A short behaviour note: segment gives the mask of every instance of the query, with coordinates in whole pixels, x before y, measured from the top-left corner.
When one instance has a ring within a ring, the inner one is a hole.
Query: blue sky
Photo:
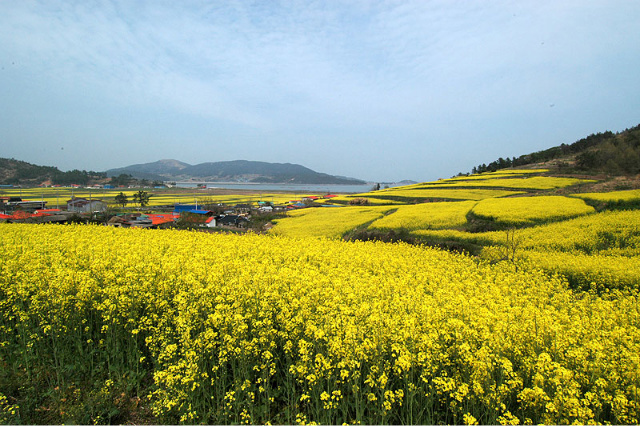
[[[301,164],[321,172],[375,181],[430,180],[468,171],[477,164],[540,150],[605,130],[619,131],[640,124],[640,2],[627,0],[507,1],[360,1],[356,0],[296,1],[62,1],[0,0],[0,156],[68,170],[76,168],[96,171],[171,158],[190,163],[241,159]]]

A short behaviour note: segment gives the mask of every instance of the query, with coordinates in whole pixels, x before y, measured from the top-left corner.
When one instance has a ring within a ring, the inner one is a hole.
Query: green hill
[[[54,184],[75,184],[86,185],[93,181],[106,178],[106,174],[97,172],[81,170],[74,170],[66,172],[60,171],[57,167],[47,166],[41,166],[14,159],[0,158],[0,184],[9,185],[15,185],[19,184],[26,185],[38,185],[47,182]]]
[[[498,170],[513,167],[531,166],[538,164],[562,173],[598,174],[602,173],[610,175],[634,175],[640,173],[640,125],[617,133],[609,131],[601,133],[592,134],[571,144],[563,144],[544,150],[511,158],[500,158],[487,164],[481,164],[473,168],[472,173],[494,172]]]

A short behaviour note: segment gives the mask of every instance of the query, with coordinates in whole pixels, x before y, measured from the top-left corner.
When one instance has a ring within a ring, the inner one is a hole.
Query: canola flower
[[[545,190],[562,188],[579,184],[597,182],[594,180],[541,176],[511,176],[507,178],[487,179],[474,179],[470,180],[449,182],[445,181],[440,181],[425,183],[417,187],[440,187],[444,188],[459,187],[494,187],[505,188],[522,189]]]
[[[556,207],[564,205],[566,200],[577,205],[580,211],[593,212],[592,208],[564,197],[529,197],[497,201],[494,210],[503,215],[500,222],[510,226],[543,224],[516,230],[518,245],[517,254],[519,258],[535,261],[548,272],[559,273],[568,279],[574,288],[639,288],[639,276],[635,257],[640,256],[639,235],[640,211],[603,212],[570,218],[576,211],[563,212],[569,215],[569,219],[553,223],[547,222],[559,219]],[[491,260],[504,258],[505,231],[473,233],[451,228],[463,228],[466,223],[466,213],[476,202],[465,202],[447,202],[400,206],[395,206],[368,225],[370,229],[396,230],[407,229],[417,236],[434,243],[449,243],[457,241],[483,247],[483,258]],[[299,211],[286,220],[285,235],[301,237],[308,236],[332,238],[339,238],[348,230],[358,226],[365,226],[375,214],[365,207],[356,208],[368,214],[362,218],[349,208],[332,211],[322,211],[306,217],[313,210]],[[339,211],[340,216],[332,216]]]
[[[22,389],[34,389],[41,404],[46,404],[50,395],[70,389],[75,399],[120,398],[118,389],[143,396],[150,403],[157,423],[400,423],[407,424],[462,423],[501,424],[636,423],[640,420],[638,400],[640,337],[640,313],[637,293],[613,290],[605,294],[570,291],[565,280],[524,265],[476,263],[471,257],[402,244],[365,243],[252,235],[228,235],[83,226],[0,225],[0,361],[3,365],[1,394],[14,399],[9,405],[25,421],[47,418],[48,422],[62,423],[62,414],[39,410],[3,384],[19,382]],[[108,419],[106,413],[77,412],[75,419],[87,423]]]
[[[310,208],[289,212],[288,217],[275,220],[275,227],[271,229],[271,234],[292,237],[339,238],[355,228],[366,225],[394,210],[392,206],[351,206],[349,207],[332,207]]]
[[[585,254],[618,254],[631,257],[640,255],[640,210],[629,210],[625,211],[605,211],[586,215],[557,222],[546,223],[516,230],[521,249],[536,249],[550,251],[573,252],[581,252]],[[431,236],[463,241],[485,245],[495,245],[504,242],[504,231],[495,231],[474,233],[451,229],[440,230],[418,230],[413,232],[417,235]]]
[[[518,258],[527,259],[548,272],[560,274],[568,279],[573,287],[587,289],[640,288],[640,264],[637,260],[640,255],[640,210],[629,210],[627,211],[606,211],[557,222],[514,230]],[[430,241],[456,241],[483,246],[483,258],[491,260],[499,259],[505,256],[506,231],[474,233],[451,229],[433,230],[413,230],[413,233]]]
[[[631,257],[618,255],[586,254],[578,252],[564,252],[554,251],[528,250],[521,253],[521,257],[547,271],[557,273],[567,278],[573,287],[585,290],[592,289],[601,292],[618,288],[640,290],[640,263],[637,257]]]
[[[415,187],[401,187],[360,194],[352,196],[351,198],[370,198],[384,200],[397,200],[409,203],[422,200],[480,200],[490,198],[505,197],[523,194],[526,192],[521,191],[494,189],[476,189],[460,188],[417,186]]]
[[[533,169],[529,170],[502,170],[497,172],[455,177],[453,178],[389,188],[351,196],[347,198],[361,197],[380,200],[412,202],[423,200],[479,200],[524,194],[528,192],[550,190],[587,183],[595,182],[595,180],[545,176],[538,176],[538,174],[549,171],[546,169]]]
[[[473,208],[472,213],[477,216],[495,221],[499,223],[507,224],[520,225],[553,220],[565,219],[588,214],[595,212],[594,208],[586,204],[583,200],[559,196],[539,196],[535,197],[522,197],[503,199],[488,199],[482,200]]]
[[[529,249],[550,250],[566,252],[581,252],[585,254],[621,254],[631,257],[640,255],[640,210],[630,210],[626,211],[606,211],[558,222],[517,230],[518,234],[522,241],[522,248]],[[482,236],[498,243],[503,235],[499,232],[483,233]]]
[[[144,190],[151,194],[148,206],[161,206],[177,204],[201,204],[205,203],[238,204],[248,203],[256,205],[258,201],[266,201],[278,204],[285,204],[296,198],[300,198],[300,194],[274,193],[255,193],[249,192],[242,194],[216,194],[215,189],[209,190],[183,189],[160,189]],[[133,196],[140,189],[126,189],[122,188],[112,189],[91,189],[81,188],[77,189],[65,188],[11,188],[0,191],[2,196],[19,196],[24,199],[47,202],[49,208],[55,208],[58,204],[63,207],[72,196],[84,198],[99,199],[115,206],[115,197],[121,192],[128,197],[128,207],[137,206],[133,201]]]
[[[455,229],[420,229],[412,232],[414,235],[426,237],[427,240],[446,240],[466,242],[474,244],[485,245],[500,244],[504,239],[504,232],[495,232],[473,233]]]
[[[522,176],[520,177],[530,176],[534,174],[539,174],[549,172],[549,169],[529,169],[515,170],[503,169],[493,172],[489,172],[474,174],[467,176],[457,176],[452,178],[439,180],[438,182],[450,182],[472,180],[481,180],[499,178],[511,177],[515,177]]]
[[[640,256],[640,211],[636,210],[602,212],[560,222],[520,230],[516,231],[521,257],[529,260],[548,271],[559,273],[566,277],[573,286],[586,289],[595,288],[599,290],[617,288],[631,288],[640,289],[640,264],[637,260]],[[489,239],[494,244],[500,244],[504,238],[504,233],[493,232],[475,236],[481,239]]]
[[[249,192],[244,194],[216,194],[214,190],[206,190],[195,193],[188,191],[185,193],[165,194],[161,192],[154,193],[150,201],[150,206],[171,205],[175,203],[188,204],[192,204],[197,203],[201,205],[210,204],[222,204],[226,205],[243,204],[249,204],[255,206],[261,201],[276,204],[287,204],[301,198],[299,194],[277,193],[253,193]]]
[[[640,201],[640,189],[636,189],[634,190],[627,190],[615,191],[600,193],[583,193],[573,194],[572,196],[580,198],[587,200],[605,202],[636,202]]]
[[[427,229],[438,229],[458,227],[464,225],[467,221],[466,215],[475,205],[476,201],[463,201],[461,202],[451,202],[427,203],[412,205],[399,206],[397,210],[374,222],[370,226],[370,228],[387,229],[398,229],[402,228],[410,230]]]
[[[326,201],[324,203],[333,204],[349,205],[349,203],[355,199],[365,199],[369,205],[402,205],[406,204],[405,202],[400,200],[386,199],[381,199],[356,195],[341,195]]]

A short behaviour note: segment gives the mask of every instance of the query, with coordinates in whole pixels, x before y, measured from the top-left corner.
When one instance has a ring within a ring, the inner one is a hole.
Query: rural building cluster
[[[322,197],[311,196],[293,201],[286,205],[274,205],[270,202],[260,201],[254,204],[217,205],[215,211],[206,209],[196,204],[177,204],[170,206],[154,207],[165,211],[156,213],[129,212],[121,213],[115,212],[108,203],[100,199],[93,198],[73,197],[55,208],[48,208],[47,201],[37,201],[25,200],[20,197],[0,197],[0,222],[19,223],[60,223],[83,222],[99,222],[109,226],[131,228],[166,228],[173,227],[178,223],[187,224],[191,227],[206,229],[217,228],[230,228],[240,230],[249,228],[252,217],[273,213],[282,213],[290,210],[306,208]],[[336,195],[328,195],[323,198],[332,198]],[[174,210],[166,213],[168,207]]]

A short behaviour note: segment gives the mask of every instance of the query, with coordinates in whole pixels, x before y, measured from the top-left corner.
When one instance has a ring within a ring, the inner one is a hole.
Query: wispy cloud
[[[640,84],[632,71],[640,65],[640,32],[634,20],[640,10],[639,4],[623,1],[599,1],[527,2],[504,0],[492,2],[397,0],[333,2],[293,0],[280,2],[208,1],[125,1],[99,2],[26,0],[0,3],[0,56],[19,63],[24,72],[6,84],[23,85],[30,78],[73,100],[89,98],[139,110],[161,110],[223,123],[229,134],[249,132],[251,143],[269,143],[277,152],[285,152],[302,133],[315,143],[336,144],[346,152],[357,152],[367,140],[374,144],[394,143],[401,151],[421,150],[435,140],[464,138],[477,145],[521,133],[561,114],[577,130],[597,125],[579,120],[585,102],[601,103],[604,109],[612,95],[622,102],[621,90],[638,94]],[[626,111],[638,111],[638,101],[629,100]],[[527,126],[515,129],[507,120],[526,122]],[[606,126],[612,112],[603,116],[601,126]],[[551,116],[547,106],[551,103],[557,105]],[[475,125],[476,133],[462,129]]]

